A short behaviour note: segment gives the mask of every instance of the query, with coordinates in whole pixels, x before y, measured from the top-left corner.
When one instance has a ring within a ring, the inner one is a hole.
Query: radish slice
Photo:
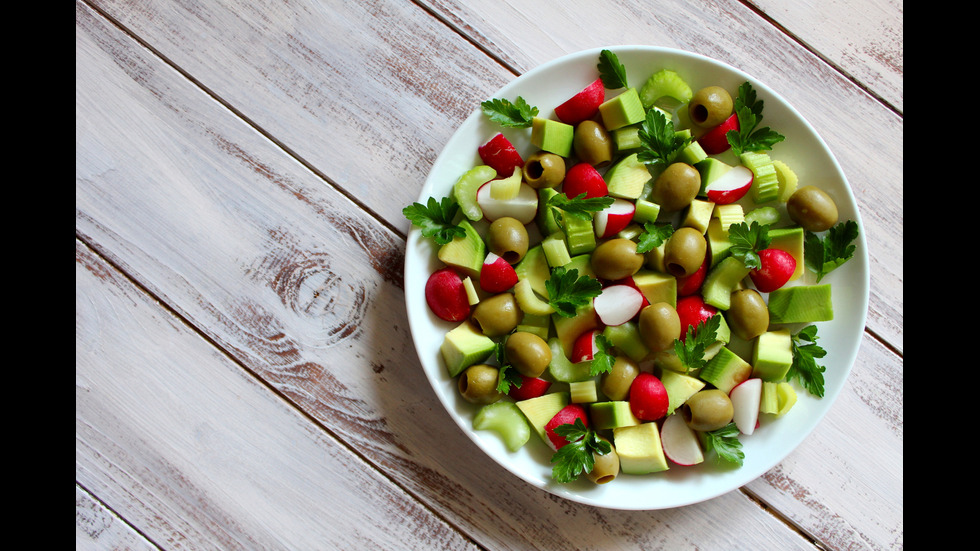
[[[618,326],[634,318],[642,308],[644,297],[636,288],[625,284],[616,284],[604,288],[600,294],[594,298],[593,304],[597,315],[603,324],[611,326]]]

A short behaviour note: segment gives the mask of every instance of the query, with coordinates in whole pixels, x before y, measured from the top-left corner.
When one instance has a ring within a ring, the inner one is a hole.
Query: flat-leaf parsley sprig
[[[822,398],[824,394],[824,377],[825,367],[815,361],[826,356],[826,350],[815,343],[818,339],[816,325],[808,325],[792,336],[792,344],[793,362],[786,376],[786,380],[798,379],[802,386],[812,395]]]
[[[716,430],[702,433],[704,439],[706,452],[714,451],[718,459],[738,466],[742,466],[744,461],[744,453],[742,450],[742,445],[737,436],[741,433],[733,421],[726,426]]]
[[[550,197],[546,203],[547,207],[554,208],[555,219],[558,223],[563,225],[563,217],[567,215],[573,218],[582,220],[591,221],[595,213],[611,206],[614,201],[613,196],[589,197],[584,192],[573,198],[569,198],[563,193],[558,193]]]
[[[641,143],[637,158],[640,162],[650,165],[662,164],[667,165],[671,163],[678,152],[689,144],[693,138],[675,132],[673,122],[668,120],[663,112],[658,109],[651,109],[646,112],[646,117],[640,128],[638,135]]]
[[[599,61],[597,67],[601,79],[605,88],[609,90],[614,90],[628,87],[625,67],[619,60],[615,53],[609,50],[604,49],[600,53]]]
[[[785,137],[767,127],[757,128],[761,121],[765,101],[757,99],[757,95],[750,83],[747,81],[738,87],[737,95],[733,102],[734,108],[739,124],[739,129],[727,131],[726,138],[736,155],[740,155],[744,152],[753,152],[767,150],[771,150],[774,144],[783,141]]]
[[[695,325],[688,326],[683,342],[680,338],[674,340],[674,350],[680,362],[684,365],[688,372],[702,368],[707,363],[704,357],[707,347],[717,341],[717,333],[720,327],[721,315],[715,315]]]
[[[440,245],[448,244],[456,237],[464,237],[466,233],[464,229],[453,222],[460,207],[453,198],[447,196],[438,201],[433,197],[429,197],[426,205],[416,202],[402,209],[403,215],[421,230],[423,237],[430,238]]]
[[[551,460],[553,464],[552,473],[555,481],[561,483],[568,483],[574,481],[582,474],[587,474],[593,470],[595,463],[595,455],[605,455],[611,452],[611,446],[609,442],[599,438],[597,434],[589,428],[585,426],[581,419],[576,419],[574,424],[563,424],[554,429],[556,434],[565,438],[569,442],[557,450]]]
[[[534,117],[538,115],[539,111],[537,107],[531,106],[519,95],[513,102],[509,100],[501,98],[495,98],[481,103],[481,107],[484,114],[492,121],[504,127],[517,128],[526,128],[532,126]]]
[[[831,227],[823,238],[812,232],[806,231],[804,243],[804,258],[806,267],[817,275],[817,284],[821,281],[823,277],[853,257],[856,247],[853,243],[859,236],[858,224],[851,219]]]
[[[594,297],[598,296],[602,289],[601,284],[598,280],[588,275],[580,275],[577,269],[566,270],[566,268],[559,266],[554,269],[545,284],[548,295],[548,302],[561,317],[575,317],[578,308],[589,304]]]
[[[752,221],[751,225],[745,222],[733,224],[729,227],[729,238],[731,242],[730,250],[732,255],[741,260],[746,268],[755,269],[761,268],[761,261],[758,252],[768,247],[771,243],[771,238],[768,233],[769,225],[761,225],[756,221]]]

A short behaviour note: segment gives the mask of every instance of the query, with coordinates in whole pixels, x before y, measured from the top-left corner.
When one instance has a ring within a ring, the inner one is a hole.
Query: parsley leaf
[[[785,137],[767,127],[757,128],[762,119],[764,100],[757,100],[757,95],[750,83],[746,80],[738,89],[737,95],[734,101],[734,110],[737,116],[739,124],[739,130],[730,130],[725,136],[737,156],[744,152],[771,150],[774,144],[783,141]]]
[[[747,268],[754,269],[761,269],[761,260],[757,252],[768,247],[771,243],[771,239],[768,233],[769,225],[761,225],[756,221],[752,221],[750,225],[745,222],[733,224],[729,227],[729,238],[731,242],[730,250],[733,256],[740,259]]]
[[[742,466],[744,459],[744,454],[740,440],[738,439],[739,431],[733,421],[726,426],[714,431],[700,433],[704,436],[705,449],[709,452],[713,450],[717,453],[717,457],[727,462]]]
[[[648,222],[643,225],[644,230],[639,236],[636,251],[638,253],[646,253],[658,247],[666,241],[673,234],[673,226],[670,224],[662,224],[658,225],[652,222]]]
[[[599,438],[596,433],[584,425],[581,419],[576,419],[574,424],[563,424],[554,429],[555,433],[565,438],[568,443],[557,450],[550,461],[554,464],[552,470],[553,478],[560,483],[567,483],[576,480],[579,475],[591,472],[594,467],[595,455],[605,455],[611,452],[611,446],[609,442]]]
[[[577,269],[567,270],[563,267],[556,267],[552,272],[550,278],[544,282],[549,296],[548,302],[562,317],[574,317],[579,307],[589,304],[590,300],[601,292],[601,283],[596,279],[587,275],[579,276]]]
[[[646,114],[646,118],[641,125],[638,135],[641,142],[640,149],[637,155],[638,160],[649,165],[661,163],[669,165],[678,151],[688,145],[692,138],[681,134],[675,134],[673,122],[668,121],[664,113],[657,109],[650,109]]]
[[[817,274],[817,284],[828,273],[832,271],[853,257],[856,247],[852,244],[859,234],[858,224],[852,220],[839,223],[831,228],[824,239],[811,232],[806,232],[804,244],[804,261],[807,268]]]
[[[458,204],[450,197],[446,197],[439,201],[430,196],[426,205],[416,202],[402,209],[403,215],[412,222],[412,224],[420,228],[424,237],[434,239],[437,244],[441,245],[449,243],[456,237],[465,237],[465,230],[452,222],[459,208]]]
[[[560,225],[564,214],[582,220],[591,220],[594,213],[602,210],[611,206],[614,201],[613,196],[607,196],[588,198],[586,193],[584,192],[573,198],[569,198],[563,193],[559,193],[550,197],[545,205],[556,208],[555,215],[556,220]]]
[[[522,387],[523,381],[518,372],[506,360],[504,342],[495,342],[494,352],[499,368],[498,372],[497,387],[498,392],[505,394],[509,393],[511,386],[518,388]]]
[[[625,67],[619,60],[615,53],[605,49],[600,52],[599,60],[597,67],[601,79],[605,88],[610,90],[614,90],[627,87],[627,80]]]
[[[490,118],[490,120],[504,127],[523,128],[531,127],[533,119],[539,112],[538,108],[530,106],[522,97],[518,96],[513,103],[506,99],[501,99],[495,98],[481,103],[483,113]]]
[[[613,346],[606,336],[598,333],[595,338],[597,349],[590,364],[590,376],[594,377],[604,373],[610,373],[615,362],[615,357],[612,353]]]
[[[825,367],[817,364],[816,359],[822,358],[826,355],[826,351],[816,343],[817,339],[817,327],[812,324],[803,328],[797,333],[792,336],[793,362],[787,374],[787,380],[798,378],[803,387],[813,395],[822,398],[824,394],[824,377]]]
[[[704,356],[707,347],[717,341],[717,333],[721,322],[720,315],[714,315],[706,320],[698,323],[697,326],[688,326],[684,339],[674,339],[674,350],[678,358],[688,371],[702,368],[707,363]]]

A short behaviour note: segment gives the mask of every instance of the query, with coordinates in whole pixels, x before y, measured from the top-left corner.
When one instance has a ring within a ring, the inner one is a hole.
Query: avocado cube
[[[709,223],[715,210],[715,203],[710,201],[695,199],[685,209],[681,224],[681,227],[690,227],[696,229],[702,234],[706,234]]]
[[[668,395],[668,406],[667,415],[671,414],[692,396],[706,386],[705,382],[693,376],[675,371],[669,370],[663,370],[661,374],[661,381]]]
[[[807,323],[833,320],[833,308],[830,283],[820,285],[803,285],[780,288],[769,293],[770,323]]]
[[[517,406],[524,415],[532,427],[547,444],[549,441],[545,431],[545,427],[552,418],[569,403],[569,393],[565,392],[554,392],[537,397],[515,402]]]
[[[487,359],[494,350],[495,342],[485,335],[473,324],[467,320],[448,332],[445,336],[443,343],[440,348],[441,354],[448,370],[450,377],[455,377],[466,368]]]
[[[749,378],[753,371],[753,366],[726,347],[722,347],[715,355],[702,369],[699,375],[701,379],[713,385],[727,394],[737,385]]]
[[[612,429],[620,427],[637,425],[642,422],[633,414],[628,401],[617,400],[613,401],[597,402],[590,405],[589,412],[593,427],[598,430]]]
[[[537,117],[533,117],[532,124],[531,143],[538,148],[566,158],[571,154],[574,135],[574,127],[559,121]]]
[[[710,267],[714,267],[723,259],[730,254],[730,248],[732,244],[726,230],[722,228],[721,220],[717,218],[713,218],[709,221],[706,236],[709,252],[711,256]]]
[[[441,246],[437,253],[438,259],[447,265],[455,268],[471,278],[478,279],[486,254],[486,247],[483,238],[469,221],[464,219],[458,224],[465,232],[464,236],[456,237],[450,242]]]
[[[659,302],[665,302],[676,308],[677,292],[677,285],[676,278],[672,275],[644,269],[642,269],[632,276],[634,283],[650,304],[655,304]]]
[[[602,103],[599,107],[599,112],[606,130],[611,131],[643,121],[647,117],[636,88],[628,88],[622,93]]]
[[[663,451],[658,425],[652,421],[636,425],[620,427],[613,429],[613,441],[620,459],[621,471],[625,474],[646,474],[668,470],[669,466]]]
[[[793,362],[792,339],[789,329],[780,329],[766,332],[756,338],[754,345],[752,356],[753,371],[752,376],[768,381],[776,382],[784,379]]]

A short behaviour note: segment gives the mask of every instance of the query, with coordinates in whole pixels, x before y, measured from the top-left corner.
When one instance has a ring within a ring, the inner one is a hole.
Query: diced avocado
[[[599,107],[599,112],[603,125],[607,131],[611,131],[640,122],[645,119],[646,113],[635,88],[628,88],[620,94],[603,102]]]
[[[634,200],[640,197],[646,183],[652,178],[645,164],[638,159],[638,154],[634,153],[623,158],[611,166],[604,175],[609,195],[615,197]]]
[[[496,171],[491,167],[484,165],[479,165],[470,169],[460,176],[453,188],[453,195],[465,217],[473,222],[483,219],[483,212],[477,202],[477,190],[485,183],[496,178]]]
[[[701,177],[701,188],[699,194],[703,196],[705,193],[706,186],[733,168],[732,166],[713,157],[709,157],[692,165],[698,170]]]
[[[796,267],[789,281],[793,281],[799,279],[803,275],[805,267],[804,263],[805,235],[803,228],[799,227],[786,228],[770,229],[768,234],[771,239],[770,248],[780,249],[789,253],[793,256],[796,261]]]
[[[474,418],[473,425],[475,430],[488,430],[496,432],[502,439],[509,451],[515,451],[521,448],[530,438],[531,430],[525,417],[513,401],[498,401],[481,407]]]
[[[798,186],[798,177],[784,161],[775,159],[772,161],[775,170],[779,187],[779,200],[785,203],[796,190]]]
[[[591,366],[591,362],[587,361],[574,363],[569,360],[563,348],[560,340],[556,337],[548,338],[548,344],[551,351],[551,361],[548,367],[549,374],[557,381],[567,383],[577,382],[586,380],[592,377],[590,373]]]
[[[550,277],[550,271],[548,262],[542,245],[538,244],[530,248],[525,255],[515,266],[515,271],[519,279],[524,279],[528,280],[532,289],[540,295],[546,298],[548,297],[548,293],[545,283]]]
[[[586,220],[568,216],[564,216],[564,229],[565,239],[569,254],[574,256],[594,250],[596,246],[596,238],[594,228],[591,220]]]
[[[571,153],[574,135],[574,127],[559,121],[535,116],[532,121],[531,143],[540,149],[564,157],[569,157]]]
[[[613,429],[613,441],[620,459],[621,473],[637,475],[668,470],[669,466],[663,451],[658,425],[652,421],[636,425],[621,427]]]
[[[655,222],[659,216],[661,209],[658,204],[642,199],[637,199],[635,202],[635,208],[633,220],[638,223],[643,224],[647,222]]]
[[[539,229],[542,235],[551,235],[562,230],[555,217],[555,213],[556,207],[548,206],[548,201],[554,196],[560,194],[555,188],[542,188],[538,190],[539,202],[539,207],[536,220]]]
[[[523,321],[515,328],[515,331],[520,331],[532,333],[547,341],[550,335],[550,331],[551,319],[550,314],[544,315],[534,314],[524,311]],[[518,304],[520,307],[520,300],[515,292],[515,298],[518,299]]]
[[[591,256],[589,253],[585,253],[574,256],[565,266],[566,270],[570,270],[574,269],[578,271],[579,276],[586,276],[595,278],[596,276],[591,264]]]
[[[728,234],[721,226],[721,221],[717,218],[712,218],[709,222],[706,237],[709,253],[711,257],[710,266],[714,267],[724,258],[729,255],[731,244]]]
[[[664,371],[662,372],[671,371],[682,373],[687,373],[688,369],[681,361],[673,347],[670,347],[665,350],[653,353],[653,357],[654,365]]]
[[[741,163],[752,171],[754,176],[751,188],[751,192],[755,203],[760,204],[778,199],[780,191],[776,170],[771,159],[768,154],[761,152],[743,152],[740,157]]]
[[[639,136],[640,125],[632,125],[613,130],[610,134],[617,153],[623,153],[640,148],[641,142]]]
[[[469,221],[464,219],[457,225],[465,230],[465,236],[455,238],[450,242],[443,245],[439,248],[437,255],[438,259],[447,265],[456,268],[465,275],[478,280],[486,252],[486,247],[482,237]]]
[[[606,326],[603,330],[603,335],[607,337],[611,344],[635,362],[639,362],[645,358],[650,352],[649,348],[644,343],[639,333],[637,324],[632,320],[616,326]]]
[[[514,297],[520,310],[526,315],[539,316],[549,316],[555,312],[554,307],[547,301],[543,299],[532,289],[530,281],[526,279],[519,279],[517,284],[514,287]],[[543,330],[547,335],[547,326]]]
[[[738,284],[748,275],[750,271],[741,260],[734,256],[729,255],[724,258],[715,266],[709,270],[702,288],[702,295],[705,303],[721,310],[728,310],[730,306],[731,294]]]
[[[588,330],[597,329],[600,325],[599,320],[591,301],[586,305],[578,308],[575,316],[571,317],[565,317],[557,313],[552,315],[552,322],[555,329],[556,335],[560,341],[566,357],[570,357],[574,340],[583,333]]]
[[[769,293],[770,323],[806,323],[833,320],[833,307],[830,283],[819,285],[804,285],[783,287]]]
[[[715,210],[715,203],[699,199],[695,199],[685,208],[681,223],[681,227],[691,227],[699,231],[700,233],[705,234],[709,223]]]
[[[676,308],[677,292],[677,283],[676,278],[672,275],[645,269],[641,269],[632,276],[634,283],[650,304],[655,304],[659,302],[665,302]]]
[[[593,402],[589,408],[590,419],[595,430],[600,430],[613,429],[619,427],[631,426],[640,424],[642,422],[631,412],[629,401],[617,401]]]
[[[570,399],[572,403],[593,403],[597,401],[598,396],[596,383],[594,379],[579,381],[569,383],[569,387]]]
[[[545,433],[545,426],[555,415],[569,403],[569,394],[566,392],[554,392],[537,397],[519,401],[515,404],[523,414],[535,432],[547,443],[548,439]]]
[[[689,102],[693,95],[693,91],[683,78],[675,71],[667,69],[662,69],[650,76],[641,88],[639,94],[644,108],[648,109],[655,106],[663,106],[675,109],[677,105]]]
[[[565,239],[564,233],[559,231],[545,237],[542,241],[541,245],[548,265],[553,268],[566,265],[571,259]]]
[[[715,315],[720,317],[719,326],[716,332],[716,341],[725,344],[730,343],[731,335],[731,330],[724,315],[720,312]]]
[[[752,358],[753,369],[752,376],[760,378],[766,381],[780,381],[784,379],[793,362],[792,339],[789,329],[779,329],[778,330],[768,331],[757,337],[754,343]]]
[[[706,386],[705,382],[697,377],[671,370],[662,370],[660,379],[666,390],[668,397],[668,406],[667,415],[672,414],[679,406],[683,404],[692,396]]]
[[[467,367],[485,361],[495,349],[495,342],[482,333],[474,324],[467,320],[448,332],[445,336],[440,351],[450,376],[455,377]]]
[[[752,372],[753,366],[726,347],[722,347],[718,352],[702,369],[699,375],[701,379],[713,385],[727,394],[737,385],[749,378]]]
[[[675,162],[683,162],[693,166],[697,163],[702,161],[708,158],[707,154],[704,150],[700,143],[696,141],[693,141],[679,151],[675,159]]]
[[[661,244],[644,253],[644,266],[656,272],[664,274],[668,273],[666,267],[665,258],[666,244],[667,240],[664,240]]]

